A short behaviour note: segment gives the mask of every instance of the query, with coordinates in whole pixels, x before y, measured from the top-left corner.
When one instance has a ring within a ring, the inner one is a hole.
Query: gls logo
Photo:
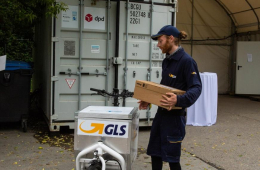
[[[87,22],[91,22],[93,20],[93,16],[91,14],[87,14],[85,17],[85,19]],[[95,19],[95,21],[100,22],[100,21],[104,21],[106,19],[103,17],[96,16]]]
[[[104,124],[95,123],[91,123],[91,127],[93,127],[93,129],[89,130],[85,130],[82,128],[82,124],[84,123],[83,121],[80,125],[80,129],[82,132],[89,133],[94,133],[98,132],[98,134],[102,134],[103,130],[105,133],[105,134],[110,135],[118,135],[122,136],[124,135],[126,131],[125,132],[126,125],[122,125],[120,128],[120,132],[118,132],[118,125],[113,124],[109,124],[105,127],[105,131],[104,128]]]
[[[81,135],[101,136],[117,137],[126,138],[128,137],[128,123],[126,122],[108,122],[102,121],[84,120],[80,120],[79,118],[78,134]]]

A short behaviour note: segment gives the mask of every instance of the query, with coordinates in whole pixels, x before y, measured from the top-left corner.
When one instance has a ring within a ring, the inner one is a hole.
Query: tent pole
[[[236,47],[237,49],[236,44],[236,37],[237,36],[233,35],[231,41],[232,41],[231,43],[232,45],[230,47],[230,74],[229,73],[230,77],[230,94],[233,95],[235,94],[235,86],[236,70]],[[231,31],[234,32],[235,32],[236,28],[233,22],[232,24]]]
[[[190,54],[192,58],[193,54],[193,31],[194,17],[194,0],[192,0],[192,14],[191,23],[192,21],[191,26],[191,54]]]

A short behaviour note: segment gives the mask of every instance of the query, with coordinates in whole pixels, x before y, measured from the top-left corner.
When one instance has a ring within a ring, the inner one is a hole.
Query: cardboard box
[[[176,94],[177,95],[182,95],[186,92],[175,88],[174,88],[166,86],[152,82],[140,80],[136,80],[134,93],[133,98],[135,98],[152,104],[168,109],[168,107],[162,106],[160,100],[164,98],[161,96],[167,93],[167,92],[171,92]],[[181,109],[181,107],[175,107],[172,109]]]

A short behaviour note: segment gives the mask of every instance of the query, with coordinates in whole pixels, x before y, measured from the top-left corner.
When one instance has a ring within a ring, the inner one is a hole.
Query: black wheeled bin
[[[0,71],[0,122],[17,122],[21,121],[22,128],[25,133],[27,130],[27,120],[29,112],[30,100],[30,91],[31,79],[33,71],[31,66],[29,63],[20,61],[6,61],[6,67],[4,71]]]

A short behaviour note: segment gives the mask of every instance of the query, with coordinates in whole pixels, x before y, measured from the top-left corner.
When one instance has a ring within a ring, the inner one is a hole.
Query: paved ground
[[[187,133],[183,145],[181,164],[183,170],[213,170],[217,169],[222,170],[253,170],[260,169],[260,119],[260,103],[256,101],[252,101],[247,98],[243,98],[239,97],[220,95],[218,106],[218,117],[216,125],[208,127],[202,127],[186,126]],[[75,169],[75,159],[73,151],[73,132],[63,132],[60,137],[52,137],[48,135],[45,123],[33,114],[29,116],[34,118],[29,125],[29,129],[27,133],[21,132],[19,125],[11,123],[0,125],[0,170],[14,170],[18,169],[25,170],[70,170]],[[150,158],[145,154],[150,132],[149,128],[140,128],[139,141],[138,156],[133,166],[133,170],[151,170],[151,163]],[[169,169],[168,165],[166,162],[163,167],[164,170]]]
[[[204,160],[210,162],[223,169],[228,170],[256,170],[260,169],[260,101],[253,101],[247,98],[231,96],[221,96],[220,94],[218,102],[218,115],[217,122],[215,125],[208,127],[201,127],[187,126],[187,134],[183,144],[183,146],[187,151],[192,153]]]
[[[150,132],[151,131],[145,128],[141,128],[139,136],[139,152],[138,157],[133,166],[133,170],[151,170],[151,161],[150,157],[145,154],[146,152],[146,148],[148,143]],[[207,163],[196,157],[196,155],[190,153],[183,150],[182,152],[181,161],[181,165],[183,170],[218,170]],[[164,163],[163,166],[163,170],[169,170],[169,168],[168,163]]]
[[[0,153],[0,169],[16,170],[52,170],[56,169],[61,170],[71,170],[75,169],[75,158],[72,150],[67,150],[62,147],[52,146],[52,147],[47,144],[41,144],[38,140],[33,137],[35,134],[30,132],[28,133],[23,133],[19,131],[15,130],[1,130],[0,135],[1,150]],[[147,137],[149,134],[148,130],[140,133],[140,140],[144,141],[145,146],[139,145],[139,150],[138,157],[133,166],[132,170],[151,170],[151,163],[150,158],[145,153],[146,149]],[[196,169],[199,170],[216,170],[214,168],[188,153],[183,152],[182,159],[182,163],[183,169],[192,170]],[[169,169],[168,164],[165,163],[163,167],[164,170]]]

